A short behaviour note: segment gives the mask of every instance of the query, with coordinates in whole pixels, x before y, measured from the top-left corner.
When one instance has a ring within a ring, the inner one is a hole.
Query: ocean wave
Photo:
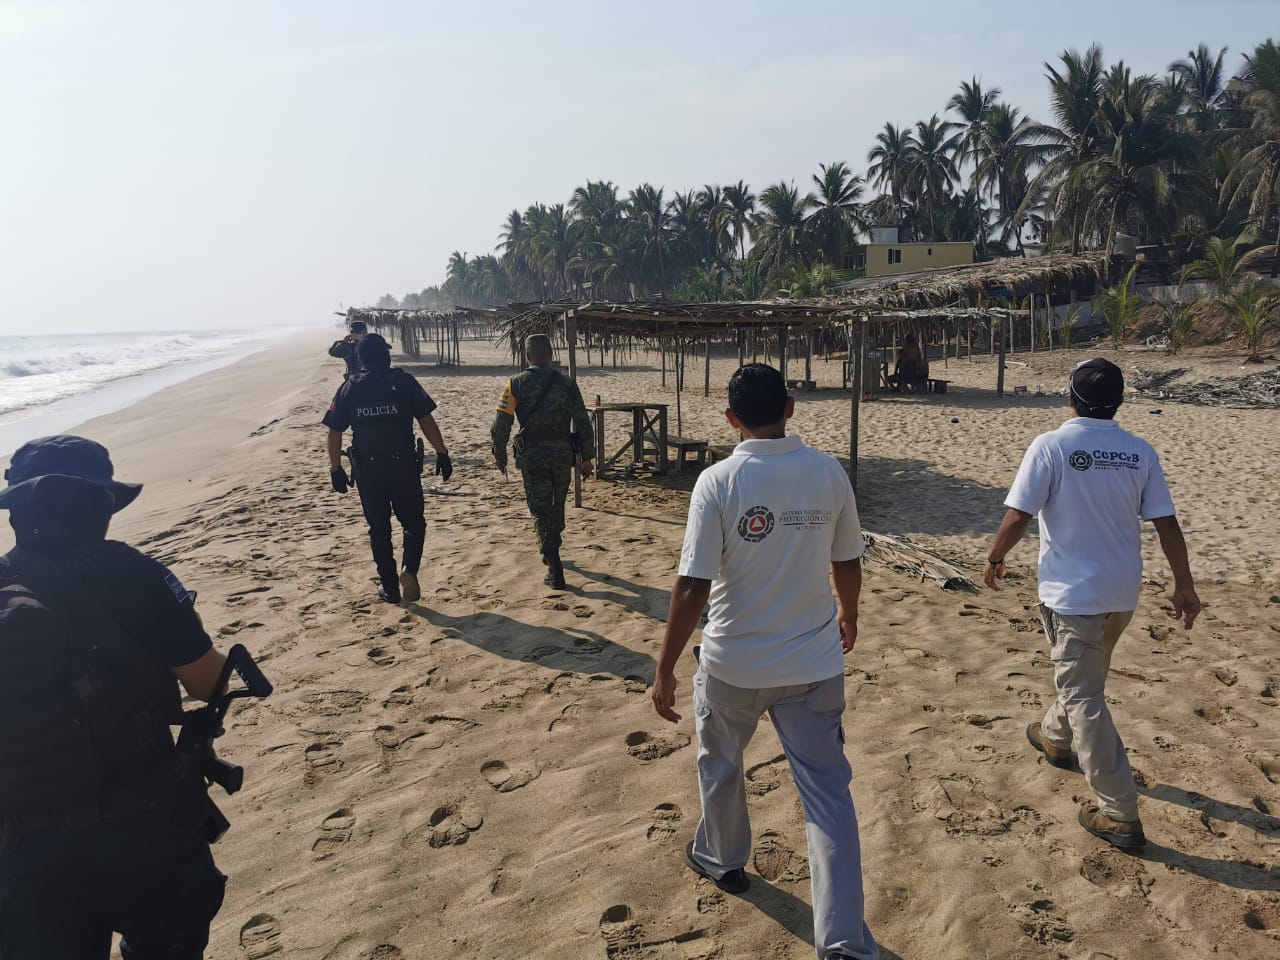
[[[213,359],[242,347],[259,336],[252,331],[226,331],[194,334],[188,333],[0,337],[0,414],[51,403],[72,397],[120,379],[141,375],[173,364]]]

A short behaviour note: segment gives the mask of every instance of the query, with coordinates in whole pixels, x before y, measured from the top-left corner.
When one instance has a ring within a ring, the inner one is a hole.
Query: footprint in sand
[[[1039,707],[1043,706],[1042,697],[1040,693],[1027,689],[1021,689],[1017,691],[1017,695],[1020,705],[1027,707]]]
[[[357,818],[349,808],[342,808],[329,815],[321,824],[319,837],[313,842],[312,851],[316,859],[323,860],[331,857],[350,841]]]
[[[553,731],[560,727],[573,726],[581,711],[581,697],[566,705],[561,711],[559,715],[550,722],[548,726],[548,732]]]
[[[785,762],[785,755],[780,755],[768,761],[755,765],[747,770],[745,776],[747,794],[755,796],[762,796],[776,789],[781,785],[783,772],[781,767]]]
[[[1271,784],[1280,784],[1280,758],[1266,756],[1255,754],[1246,754],[1245,758],[1263,774]]]
[[[304,775],[304,782],[309,785],[313,784],[337,771],[343,764],[336,752],[336,748],[342,746],[342,741],[337,740],[312,743],[304,749],[304,758],[306,769]]]
[[[385,667],[395,665],[397,661],[395,655],[382,646],[375,646],[368,651],[366,655],[368,660],[376,665]]]
[[[1274,939],[1280,939],[1280,904],[1271,901],[1251,900],[1242,919],[1246,927],[1254,931]]]
[[[361,960],[402,960],[404,954],[398,947],[392,944],[379,944]]]
[[[625,741],[630,755],[644,762],[648,762],[665,757],[689,745],[690,737],[682,732],[659,736],[655,736],[643,731],[636,731],[626,736]]]
[[[810,874],[807,857],[796,853],[786,844],[780,834],[774,831],[764,831],[759,837],[753,851],[753,865],[757,873],[766,880],[799,881],[809,879]]]
[[[408,686],[402,686],[394,689],[383,702],[383,707],[388,708],[399,706],[409,706],[413,704],[414,700],[412,689]]]
[[[479,829],[483,823],[483,817],[477,812],[454,803],[449,803],[436,808],[426,822],[406,835],[406,841],[413,842],[426,841],[430,847],[435,848],[465,844],[471,833]]]
[[[540,775],[540,769],[533,765],[519,765],[513,769],[501,760],[489,760],[481,766],[481,773],[494,789],[501,793],[511,792],[525,786]]]
[[[279,922],[271,914],[261,913],[250,918],[240,929],[239,942],[242,952],[249,960],[256,960],[283,953],[283,947],[281,942]]]
[[[626,905],[615,905],[605,909],[600,922],[600,930],[606,946],[606,957],[610,960],[617,960],[639,954],[636,952],[643,949],[643,932],[630,907]]]
[[[654,808],[652,822],[646,834],[648,840],[660,843],[670,841],[676,833],[677,825],[684,817],[681,808],[673,803],[662,803]]]

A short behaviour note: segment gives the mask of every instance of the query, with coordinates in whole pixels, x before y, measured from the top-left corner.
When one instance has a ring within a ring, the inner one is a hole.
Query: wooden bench
[[[713,464],[732,455],[735,449],[734,445],[723,445],[713,444],[707,446],[708,464]]]
[[[800,379],[787,379],[786,383],[787,389],[795,389],[802,390],[806,392],[810,392],[816,390],[816,381]]]
[[[708,443],[706,441],[690,439],[672,435],[667,435],[667,446],[676,449],[675,462],[675,469],[680,472],[687,466],[695,466],[702,469],[706,464]]]

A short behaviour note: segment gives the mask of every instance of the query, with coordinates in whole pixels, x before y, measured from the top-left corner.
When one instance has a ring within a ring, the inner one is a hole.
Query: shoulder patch
[[[517,401],[512,386],[512,382],[509,380],[500,400],[499,404],[496,408],[498,412],[513,415],[517,412]]]
[[[190,603],[194,604],[197,596],[195,592],[188,591],[177,576],[170,570],[166,570],[165,579],[165,583],[180,604]]]

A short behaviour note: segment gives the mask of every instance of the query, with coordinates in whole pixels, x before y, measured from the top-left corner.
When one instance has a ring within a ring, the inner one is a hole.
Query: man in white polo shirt
[[[1140,523],[1152,521],[1174,576],[1173,613],[1189,630],[1201,609],[1188,564],[1187,550],[1158,458],[1150,444],[1122,430],[1113,418],[1123,400],[1124,384],[1120,369],[1103,358],[1079,364],[1072,374],[1068,396],[1073,416],[1060,429],[1038,436],[1026,452],[1005,504],[1009,509],[989,551],[983,579],[994,590],[1005,572],[1005,556],[1023,536],[1033,515],[1039,514],[1040,546],[1038,576],[1041,612],[1051,649],[1057,696],[1041,722],[1028,725],[1027,738],[1052,766],[1072,767],[1072,747],[1097,804],[1086,803],[1077,817],[1085,830],[1121,848],[1134,849],[1145,845],[1134,779],[1103,693],[1113,651],[1137,604],[1142,574]]]
[[[768,713],[788,758],[806,816],[816,946],[818,957],[875,960],[880,952],[865,922],[859,838],[841,721],[845,705],[843,657],[856,642],[863,542],[853,492],[845,471],[834,458],[810,449],[784,429],[795,408],[778,371],[760,363],[740,368],[730,380],[727,418],[743,439],[732,456],[702,472],[692,494],[686,533],[652,694],[658,714],[676,723],[674,668],[710,598],[708,621],[703,631],[700,664],[693,681],[702,818],[684,856],[689,867],[729,893],[742,893],[750,886],[744,870],[752,851],[742,757],[763,713]]]

